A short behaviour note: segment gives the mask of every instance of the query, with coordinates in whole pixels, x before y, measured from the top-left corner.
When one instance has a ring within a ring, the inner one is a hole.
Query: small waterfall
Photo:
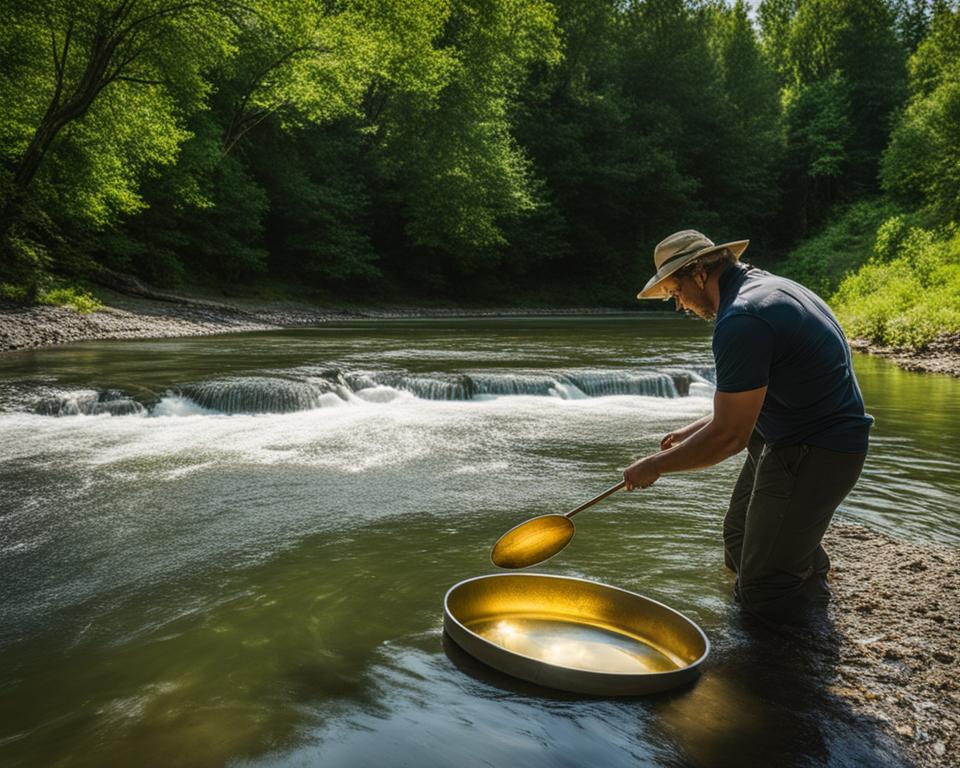
[[[331,394],[334,389],[334,385],[321,379],[302,381],[271,377],[250,377],[210,381],[181,387],[179,392],[203,408],[226,414],[249,414],[288,413],[321,407],[325,395]]]
[[[588,371],[551,373],[503,372],[460,374],[412,374],[404,372],[369,372],[344,374],[342,379],[354,392],[377,386],[385,386],[409,392],[419,398],[433,400],[470,400],[477,396],[560,396],[568,399],[580,396],[629,395],[674,398],[687,394],[691,374],[637,373],[618,371]]]
[[[116,389],[99,390],[77,392],[44,398],[34,406],[34,413],[41,415],[56,416],[93,415],[108,414],[117,416],[144,415],[148,412],[144,405],[132,399],[128,394]]]
[[[364,374],[361,378],[345,377],[349,384],[361,384],[368,381],[373,386],[385,386],[409,392],[419,398],[431,400],[469,400],[476,394],[473,382],[469,376],[436,374],[430,375],[417,375],[399,372],[377,372]]]
[[[517,395],[547,396],[552,394],[551,390],[557,388],[558,378],[550,375],[534,374],[514,374],[478,374],[471,377],[474,383],[477,394],[502,396]]]
[[[586,395],[593,397],[609,395],[634,395],[671,398],[679,397],[681,393],[673,377],[664,373],[634,374],[622,372],[585,372],[564,374],[563,378],[573,384]]]
[[[386,386],[409,392],[419,398],[431,400],[470,400],[477,396],[516,396],[520,395],[549,396],[563,378],[552,375],[525,373],[441,374],[418,375],[400,372],[368,372],[360,374],[346,374],[343,378],[354,391],[369,387]]]
[[[550,391],[550,395],[566,400],[585,399],[590,397],[573,384],[562,382],[557,382],[555,386]]]
[[[716,385],[716,371],[714,367],[710,366],[702,366],[694,368],[693,372],[705,382]]]
[[[466,401],[481,397],[531,396],[577,399],[616,395],[673,398],[691,395],[709,396],[714,388],[698,370],[632,371],[615,370],[519,371],[489,371],[465,373],[413,373],[406,371],[359,371],[345,372],[333,369],[282,372],[278,375],[226,378],[184,385],[174,389],[148,412],[153,415],[198,414],[275,414],[299,412],[334,405],[360,405],[391,402],[401,393],[423,400],[446,401]],[[124,391],[109,389],[50,394],[32,407],[35,414],[58,416],[85,414],[145,415],[149,410]]]
[[[715,388],[715,368],[705,366],[698,366],[690,369],[668,369],[663,372],[672,378],[680,396],[712,396]]]

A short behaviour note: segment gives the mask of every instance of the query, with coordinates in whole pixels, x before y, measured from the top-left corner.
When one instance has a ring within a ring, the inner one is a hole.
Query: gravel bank
[[[137,298],[119,301],[99,312],[82,314],[68,308],[44,306],[24,306],[0,302],[0,352],[54,345],[86,340],[178,337],[313,326],[330,321],[362,318],[375,319],[391,319],[433,317],[497,317],[513,315],[552,315],[609,314],[615,310],[591,308],[556,310],[532,309],[428,309],[393,308],[357,311],[330,310],[294,305],[263,305],[252,308],[190,301],[168,302]]]
[[[175,337],[203,335],[242,331],[270,330],[286,326],[314,324],[343,317],[343,313],[326,313],[302,310],[268,310],[253,312],[224,306],[167,304],[160,302],[139,301],[137,306],[124,307],[112,306],[98,312],[82,314],[65,307],[0,305],[0,352],[21,349],[26,349],[85,340]]]
[[[851,341],[851,346],[854,350],[888,358],[907,370],[934,373],[943,373],[960,378],[960,333],[942,334],[924,350],[920,351],[911,349],[877,346],[863,339]]]
[[[830,580],[834,595],[831,607],[831,641],[820,646],[837,649],[824,658],[821,669],[831,694],[848,703],[855,713],[876,719],[918,766],[957,766],[960,753],[960,549],[917,545],[898,541],[860,526],[839,524],[830,528],[824,542],[834,562]]]

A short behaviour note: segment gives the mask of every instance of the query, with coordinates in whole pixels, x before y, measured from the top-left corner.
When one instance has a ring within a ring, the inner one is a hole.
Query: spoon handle
[[[616,484],[595,497],[586,502],[574,509],[564,515],[565,517],[570,518],[582,511],[592,506],[598,502],[606,498],[615,492],[621,489],[625,486],[625,481],[622,480]]]

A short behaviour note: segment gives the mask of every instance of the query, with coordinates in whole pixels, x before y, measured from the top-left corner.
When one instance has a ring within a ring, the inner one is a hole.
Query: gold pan
[[[614,696],[648,694],[679,686],[695,678],[710,649],[709,639],[697,625],[682,614],[658,602],[629,591],[578,578],[526,573],[488,575],[461,581],[447,592],[444,602],[444,629],[464,651],[499,671],[543,686],[584,694]]]

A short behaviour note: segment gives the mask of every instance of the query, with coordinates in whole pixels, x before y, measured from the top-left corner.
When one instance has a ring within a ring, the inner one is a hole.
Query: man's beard
[[[714,320],[716,316],[716,312],[707,307],[701,305],[697,305],[696,308],[692,308],[685,310],[687,315],[694,315],[699,318],[708,321]]]

